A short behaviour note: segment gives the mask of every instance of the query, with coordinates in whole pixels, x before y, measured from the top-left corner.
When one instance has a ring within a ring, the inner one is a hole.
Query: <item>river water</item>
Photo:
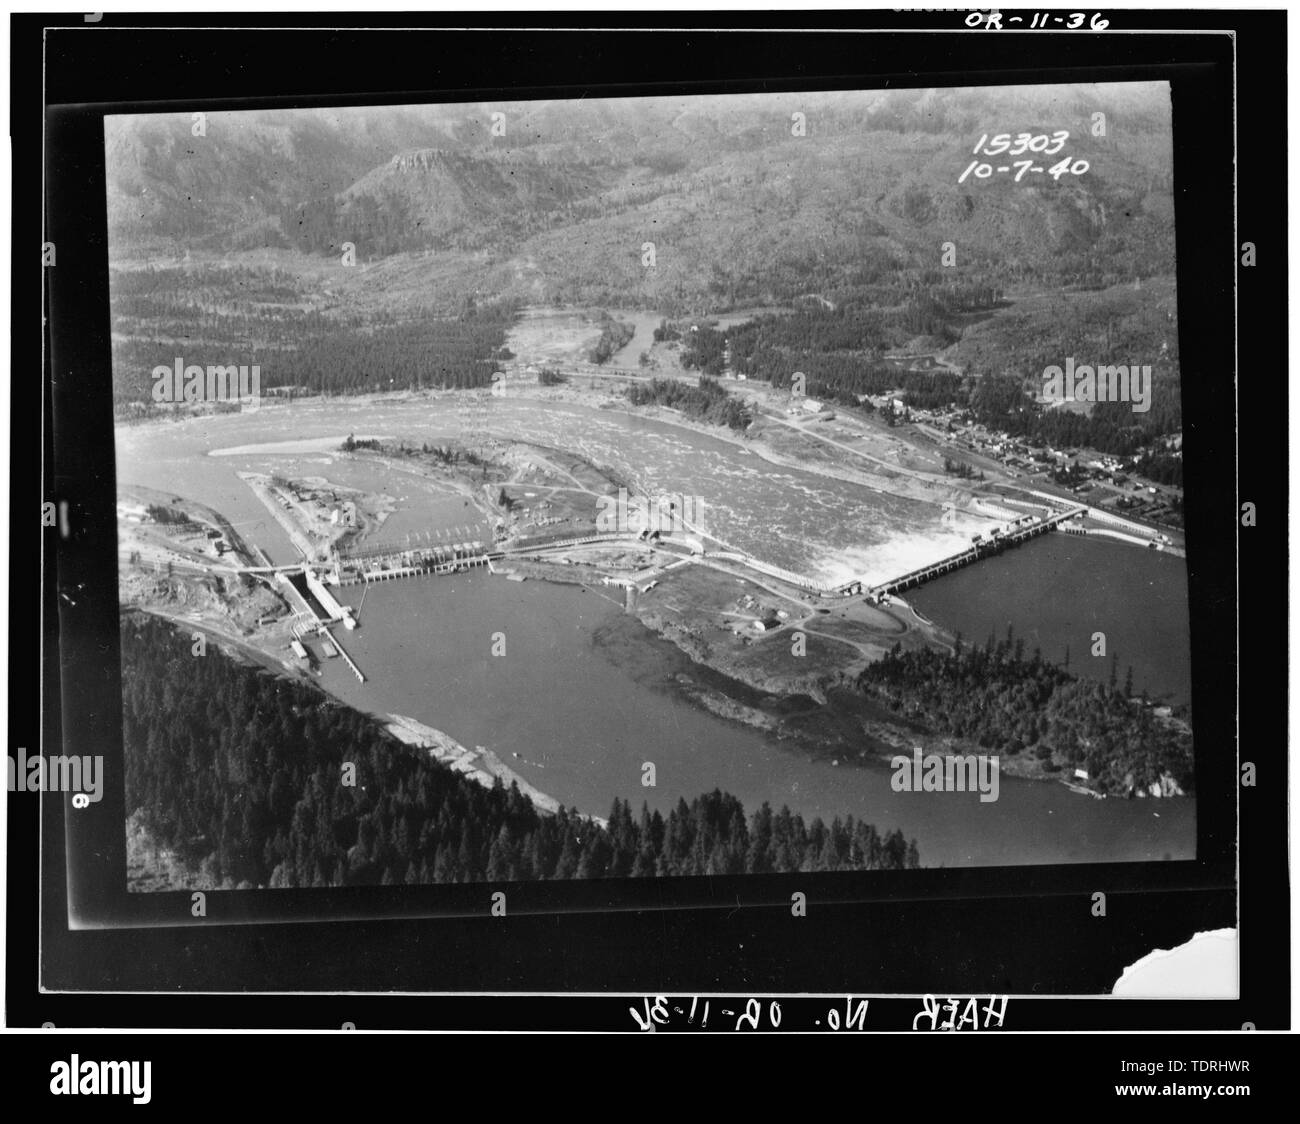
[[[771,563],[827,581],[886,578],[968,546],[969,528],[946,525],[942,504],[898,497],[808,471],[771,464],[738,444],[644,417],[569,403],[487,397],[484,414],[488,433],[571,450],[613,471],[645,493],[696,496],[701,527],[735,547]],[[128,427],[118,431],[119,478],[140,484],[175,478],[177,489],[200,474],[205,495],[191,495],[224,511],[223,503],[236,506],[231,519],[272,522],[231,469],[300,471],[352,483],[345,475],[361,469],[326,455],[222,457],[226,469],[214,481],[197,463],[210,451],[225,447],[356,434],[399,437],[416,444],[455,438],[464,432],[452,402],[422,398],[340,406],[336,400],[318,400],[265,408],[255,413],[189,420],[165,426]],[[274,557],[295,557],[282,531],[266,530],[280,551],[266,545]],[[419,524],[425,514],[417,507],[411,521]],[[991,518],[975,529],[989,529]]]
[[[1045,659],[1061,663],[1068,646],[1071,672],[1107,681],[1113,657],[1118,663],[1118,685],[1123,686],[1128,667],[1133,669],[1133,690],[1172,704],[1191,704],[1191,683],[1186,560],[1106,538],[1047,534],[994,557],[944,575],[908,593],[906,599],[925,615],[976,644],[983,644],[991,632],[1000,641],[1010,623],[1015,637],[1024,638],[1026,655],[1039,646]],[[1104,654],[1093,656],[1096,634],[1104,634]]]
[[[1054,784],[1002,777],[999,801],[981,804],[977,794],[895,793],[887,766],[819,763],[759,732],[704,712],[674,693],[673,676],[687,667],[684,655],[625,614],[607,592],[533,581],[514,583],[481,572],[378,584],[367,591],[358,631],[338,634],[369,679],[362,685],[336,660],[325,661],[322,684],[350,704],[373,713],[401,713],[443,730],[463,744],[488,746],[539,789],[587,814],[606,815],[615,795],[662,809],[716,787],[737,795],[750,811],[766,800],[812,817],[852,814],[916,838],[924,865],[1002,865],[1190,858],[1195,854],[1195,806],[1193,800],[1093,800]],[[380,489],[400,501],[381,538],[399,538],[409,530],[447,530],[472,521],[472,509],[420,478],[321,453],[205,455],[232,446],[346,434],[390,436],[417,442],[455,434],[455,423],[423,402],[368,405],[320,403],[118,431],[118,480],[171,491],[218,508],[279,562],[296,557],[290,543],[235,472],[254,471],[323,476],[342,485]],[[698,480],[745,528],[772,515],[765,502],[800,503],[808,537],[788,549],[770,533],[753,536],[775,562],[817,557],[824,568],[838,564],[828,547],[851,521],[864,525],[863,541],[881,541],[880,525],[906,515],[905,504],[856,487],[768,465],[724,442],[608,411],[530,404],[498,412],[491,427],[555,444],[584,445],[607,465],[619,457],[674,491],[670,481]],[[1122,567],[1145,580],[1107,582],[1108,620],[1122,658],[1156,686],[1179,678],[1153,651],[1148,665],[1113,620],[1141,621],[1149,613],[1152,584],[1167,582],[1169,558],[1114,544],[1046,536],[1037,542],[1072,544],[1052,565],[1055,588],[1076,589],[1111,547],[1124,551]],[[1009,615],[1022,635],[1037,618],[1045,656],[1056,641],[1024,586],[990,579],[984,594],[988,622]],[[980,640],[982,622],[957,620],[967,599],[957,592],[948,607],[925,604],[927,615]],[[976,575],[1042,548],[1032,544],[954,575]],[[645,762],[655,764],[656,787],[640,785]],[[492,657],[493,633],[505,634],[506,655]],[[1069,617],[1066,629],[1088,628],[1092,618]],[[836,494],[856,505],[850,514],[835,509]]]

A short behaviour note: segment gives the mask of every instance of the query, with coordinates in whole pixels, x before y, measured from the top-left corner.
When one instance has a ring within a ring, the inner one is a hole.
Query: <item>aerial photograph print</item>
[[[128,889],[139,892],[870,871],[1195,859],[1197,834],[1183,482],[1170,85],[1161,81],[131,113],[105,117]]]

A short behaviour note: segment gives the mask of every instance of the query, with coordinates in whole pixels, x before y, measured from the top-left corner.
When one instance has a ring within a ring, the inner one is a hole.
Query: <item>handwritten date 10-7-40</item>
[[[976,179],[988,179],[995,173],[1009,173],[1015,171],[1014,181],[1019,182],[1028,174],[1047,174],[1055,181],[1063,175],[1082,175],[1089,170],[1089,162],[1082,159],[1073,160],[1067,155],[1050,167],[1044,167],[1049,162],[1044,158],[1042,166],[1035,161],[1039,158],[1051,157],[1059,154],[1070,135],[1068,131],[1063,130],[1048,134],[1021,133],[1013,137],[1011,133],[997,134],[990,139],[988,134],[983,134],[973,149],[974,156],[1005,157],[1009,161],[1005,164],[982,162],[977,159],[971,162],[958,178],[957,183],[963,183],[973,173]],[[1026,159],[1017,160],[1013,158],[1028,154]]]

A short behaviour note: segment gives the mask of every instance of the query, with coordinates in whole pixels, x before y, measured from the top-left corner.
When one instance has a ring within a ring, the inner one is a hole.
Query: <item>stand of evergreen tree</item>
[[[850,405],[859,395],[877,395],[902,388],[905,405],[919,409],[955,408],[969,411],[974,420],[1040,447],[1085,447],[1120,456],[1133,456],[1160,437],[1182,429],[1181,405],[1176,366],[1155,364],[1150,410],[1136,414],[1129,402],[1097,402],[1087,413],[1039,408],[1029,390],[1042,387],[1035,377],[970,371],[963,378],[949,371],[910,371],[879,356],[919,335],[932,336],[936,350],[959,335],[958,327],[971,312],[996,307],[1002,292],[989,284],[954,288],[917,282],[896,295],[900,307],[887,311],[876,305],[884,300],[849,300],[832,309],[804,306],[783,314],[762,314],[728,330],[731,370],[779,388],[788,387],[795,372],[805,375],[808,393]],[[683,365],[700,367],[705,373],[720,373],[723,338],[715,329],[702,325],[683,349]],[[1020,369],[1037,375],[1045,364],[1025,360]],[[1161,482],[1174,483],[1174,468],[1160,466],[1170,478]]]
[[[316,314],[281,318],[274,333],[218,310],[194,314],[170,328],[179,337],[192,335],[205,342],[185,345],[160,343],[162,327],[151,337],[136,336],[113,341],[114,396],[119,405],[136,400],[151,403],[155,383],[152,372],[162,354],[166,366],[174,355],[182,355],[186,365],[258,365],[261,391],[279,387],[303,388],[312,393],[340,395],[399,390],[488,388],[508,332],[518,315],[519,304],[506,300],[478,305],[469,298],[458,316],[389,322],[379,318],[367,324],[348,323]]]
[[[861,689],[896,712],[935,730],[977,743],[981,748],[1012,756],[1029,751],[1044,762],[1048,772],[1084,767],[1091,787],[1108,794],[1125,795],[1159,782],[1162,776],[1171,776],[1185,794],[1194,792],[1194,765],[1191,735],[1156,718],[1142,700],[1132,699],[1131,669],[1122,692],[1116,688],[1116,668],[1112,665],[1109,684],[1073,675],[1064,668],[1044,661],[1037,650],[1028,659],[1009,628],[1006,638],[996,644],[991,636],[985,647],[964,647],[959,639],[955,653],[926,649],[903,652],[899,646],[864,670],[858,681]]]
[[[211,649],[202,660],[191,656],[190,641],[172,625],[143,613],[123,619],[122,650],[126,805],[159,844],[173,850],[208,886],[250,888],[728,874],[796,871],[903,869],[920,865],[916,842],[852,818],[807,823],[784,807],[776,813],[766,803],[748,819],[740,800],[719,790],[679,803],[667,815],[615,799],[606,828],[567,809],[542,815],[515,785],[484,787],[393,738],[373,719],[332,700],[314,685],[252,667]]]
[[[703,375],[714,377],[720,376],[724,372],[726,340],[722,332],[712,325],[696,325],[683,335],[684,344],[681,355],[681,363],[684,368],[699,369]]]
[[[733,397],[714,379],[701,375],[698,386],[692,386],[680,380],[654,378],[643,384],[635,384],[628,389],[627,396],[632,405],[659,405],[678,410],[689,417],[738,430],[745,430],[753,419],[741,401]]]
[[[591,350],[588,357],[592,363],[603,364],[630,341],[636,331],[634,325],[614,319],[606,314],[602,321],[601,335]]]

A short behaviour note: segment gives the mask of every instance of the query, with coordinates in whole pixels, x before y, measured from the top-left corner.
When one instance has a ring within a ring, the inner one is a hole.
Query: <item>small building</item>
[[[306,648],[297,638],[291,641],[291,647],[296,657],[300,660],[305,660],[309,657]]]
[[[320,604],[328,619],[334,621],[342,620],[344,613],[343,608],[310,568],[305,568],[304,572],[308,589]]]

